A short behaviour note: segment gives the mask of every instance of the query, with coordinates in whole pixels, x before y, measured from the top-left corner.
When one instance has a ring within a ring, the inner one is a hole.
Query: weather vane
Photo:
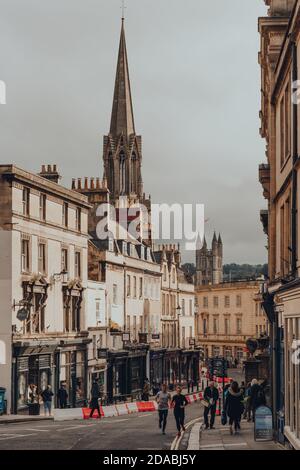
[[[124,20],[125,16],[125,10],[127,7],[125,5],[125,0],[122,0],[122,7],[121,5],[122,13],[122,20]]]

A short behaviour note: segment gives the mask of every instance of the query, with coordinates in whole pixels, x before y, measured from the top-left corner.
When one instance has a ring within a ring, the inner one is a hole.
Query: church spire
[[[122,133],[126,138],[135,133],[134,119],[130,83],[128,62],[126,45],[124,21],[124,16],[122,22],[120,41],[116,76],[112,112],[110,129],[110,133],[115,137],[120,136]]]

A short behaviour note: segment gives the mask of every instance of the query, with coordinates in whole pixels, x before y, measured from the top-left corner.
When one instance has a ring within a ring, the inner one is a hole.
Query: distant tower
[[[204,236],[203,244],[201,248],[197,249],[196,254],[196,286],[215,284],[219,284],[223,282],[223,245],[221,237],[221,234],[217,240],[216,232],[214,234],[212,244],[212,248],[208,249],[205,237]]]

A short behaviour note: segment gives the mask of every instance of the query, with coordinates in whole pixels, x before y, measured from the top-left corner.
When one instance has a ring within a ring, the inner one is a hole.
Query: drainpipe
[[[292,259],[291,261],[292,275],[297,278],[297,172],[296,165],[298,158],[298,104],[296,99],[293,103],[293,128],[292,132],[293,146],[293,159],[292,182],[292,211],[291,218],[292,216],[291,227],[291,247]],[[292,42],[292,70],[293,92],[298,85],[298,70],[297,49],[296,42]]]

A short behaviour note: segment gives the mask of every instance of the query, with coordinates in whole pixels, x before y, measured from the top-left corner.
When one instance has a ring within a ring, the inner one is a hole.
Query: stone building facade
[[[36,384],[40,393],[49,383],[53,388],[55,395],[61,382],[65,383],[68,391],[70,406],[81,406],[86,398],[87,350],[88,337],[85,313],[85,292],[87,285],[87,272],[88,238],[87,225],[89,206],[87,198],[58,184],[59,176],[55,166],[44,166],[41,173],[37,175],[11,165],[0,165],[0,286],[1,308],[0,339],[5,346],[5,363],[0,365],[0,385],[6,388],[6,395],[8,402],[8,412],[25,412],[27,408],[27,391],[30,383]]]
[[[259,60],[261,71],[261,88],[262,92],[261,113],[261,136],[266,140],[266,161],[259,168],[259,178],[263,188],[263,192],[268,204],[268,209],[261,212],[261,218],[265,232],[268,236],[269,280],[266,286],[263,305],[271,323],[271,333],[273,350],[272,363],[273,385],[273,401],[274,423],[279,441],[287,438],[295,449],[300,449],[300,424],[299,395],[300,385],[298,361],[294,360],[297,342],[300,338],[300,282],[299,278],[300,220],[299,206],[300,200],[300,178],[299,171],[300,137],[299,126],[300,120],[298,96],[298,82],[300,75],[300,2],[295,0],[269,0],[265,2],[269,7],[268,16],[259,19],[259,30],[261,41]]]
[[[261,282],[257,281],[239,281],[241,282],[223,283],[216,285],[204,286],[200,286],[196,288],[197,306],[196,331],[197,343],[204,349],[205,357],[208,358],[218,356],[226,357],[231,363],[236,360],[241,364],[243,359],[247,359],[246,342],[248,338],[257,338],[267,332],[268,328],[266,316],[262,312],[260,302],[258,302],[258,297],[260,290]]]

